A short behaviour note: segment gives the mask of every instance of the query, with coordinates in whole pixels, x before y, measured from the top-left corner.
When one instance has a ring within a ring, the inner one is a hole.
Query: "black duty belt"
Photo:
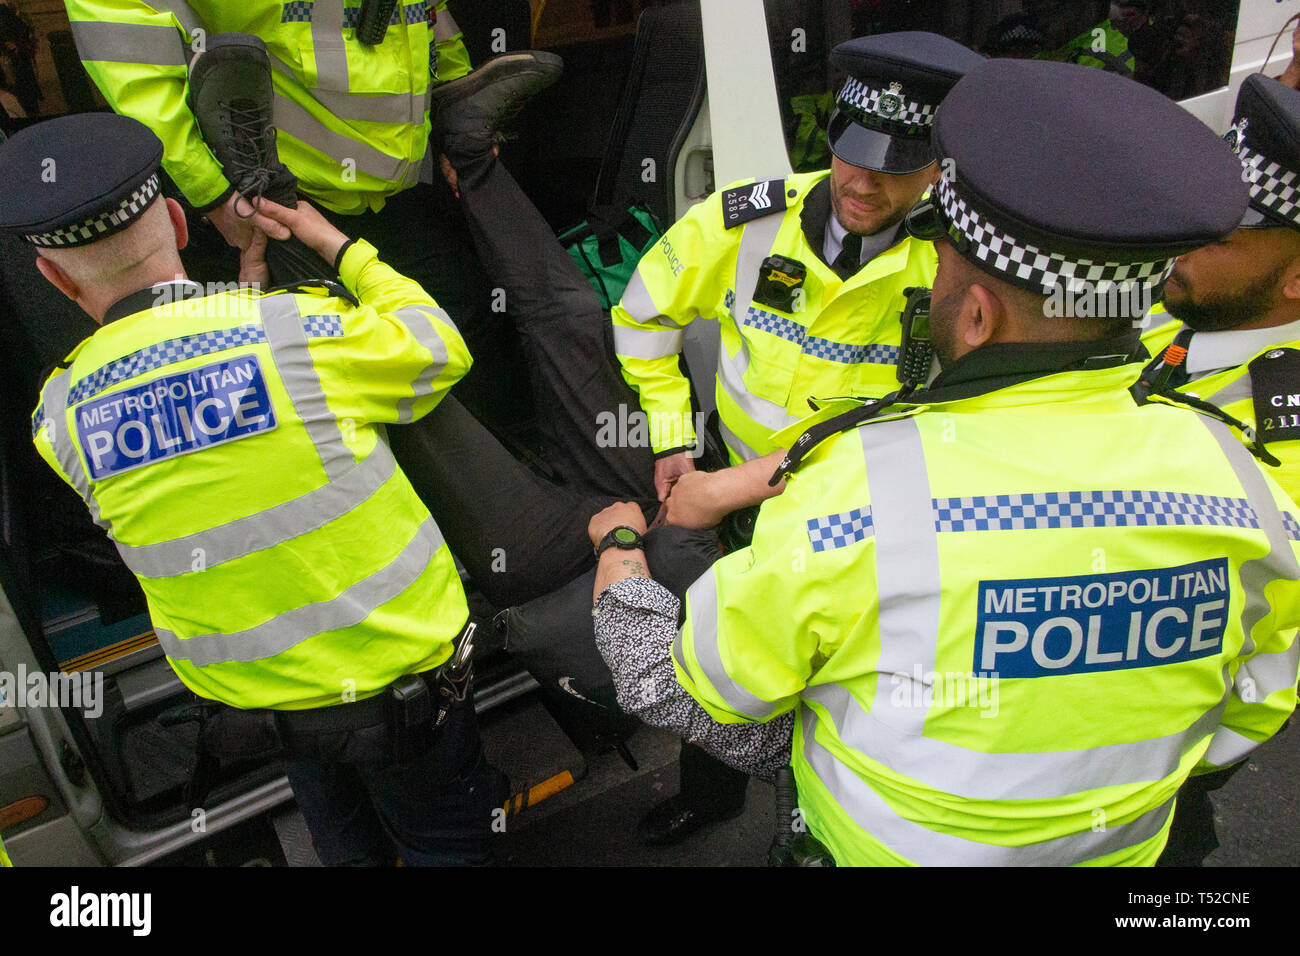
[[[300,710],[240,709],[209,700],[164,711],[158,718],[163,727],[198,720],[200,727],[195,766],[184,796],[191,807],[200,806],[215,780],[221,761],[262,760],[295,754],[315,736],[350,733],[383,726],[395,761],[405,762],[427,751],[451,710],[467,699],[472,678],[473,622],[468,622],[453,643],[452,655],[442,666],[419,673],[402,676],[371,697],[352,702]]]

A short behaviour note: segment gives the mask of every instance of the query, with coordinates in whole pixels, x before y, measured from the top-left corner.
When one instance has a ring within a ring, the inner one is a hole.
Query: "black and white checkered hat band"
[[[119,230],[140,216],[158,194],[160,185],[159,175],[155,172],[114,209],[91,217],[79,223],[59,228],[47,233],[24,236],[28,241],[41,247],[69,247],[81,245],[97,240]]]
[[[1243,146],[1238,153],[1244,168],[1244,174],[1250,186],[1251,202],[1274,215],[1300,225],[1300,177],[1296,172],[1284,168],[1275,162],[1269,161],[1266,157]]]
[[[848,78],[836,101],[843,107],[848,107],[868,116],[909,126],[928,127],[932,125],[937,108],[937,104],[923,104],[912,100],[901,94],[885,89],[879,89],[869,86],[854,78]],[[881,103],[887,97],[894,97],[892,103],[897,105],[897,109],[889,108],[892,101],[887,100],[883,109]]]
[[[1067,293],[1108,292],[1111,285],[1124,286],[1133,283],[1155,286],[1162,285],[1175,265],[1175,258],[1133,263],[1099,262],[1083,259],[1072,259],[1056,253],[1046,252],[1031,244],[1022,242],[993,225],[958,196],[954,186],[946,179],[940,179],[935,191],[941,211],[954,229],[971,243],[968,253],[1019,287],[1050,296],[1056,289]]]

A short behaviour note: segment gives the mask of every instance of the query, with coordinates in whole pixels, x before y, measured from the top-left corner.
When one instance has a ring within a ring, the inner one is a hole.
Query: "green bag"
[[[600,299],[604,309],[608,310],[620,300],[642,256],[663,234],[650,209],[641,203],[628,207],[605,206],[594,209],[587,220],[558,237],[585,276]]]

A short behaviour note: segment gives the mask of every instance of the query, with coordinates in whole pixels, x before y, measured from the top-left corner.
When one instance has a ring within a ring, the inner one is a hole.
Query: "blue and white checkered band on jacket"
[[[889,84],[888,88],[876,87],[850,77],[838,95],[836,106],[861,125],[898,135],[928,136],[938,104],[922,103],[911,98],[898,83]]]
[[[1250,201],[1253,206],[1300,226],[1300,176],[1294,171],[1285,168],[1242,144],[1237,151],[1243,165],[1243,174],[1250,187]]]
[[[934,194],[951,236],[967,258],[972,258],[1017,287],[1048,296],[1058,293],[1070,295],[1117,295],[1127,297],[1136,293],[1143,300],[1154,302],[1173,268],[1176,258],[1124,263],[1070,258],[1021,241],[993,224],[958,195],[956,186],[945,177],[937,183]]]
[[[96,241],[122,229],[139,218],[158,194],[160,186],[159,174],[155,172],[114,208],[97,214],[78,223],[60,227],[47,233],[26,235],[25,239],[32,244],[43,247],[73,247]]]

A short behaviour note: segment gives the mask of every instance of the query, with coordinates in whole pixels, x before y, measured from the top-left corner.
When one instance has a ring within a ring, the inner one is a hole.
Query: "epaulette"
[[[787,207],[787,196],[784,179],[773,179],[725,189],[722,194],[723,229],[729,229],[771,214],[785,211]]]
[[[343,285],[336,281],[325,279],[305,279],[295,283],[290,283],[273,287],[263,291],[267,295],[282,292],[288,292],[298,294],[319,294],[341,298],[356,306],[360,304],[358,298]]]
[[[1271,442],[1300,439],[1300,350],[1284,347],[1267,350],[1248,364],[1251,383],[1258,440],[1261,445]]]

